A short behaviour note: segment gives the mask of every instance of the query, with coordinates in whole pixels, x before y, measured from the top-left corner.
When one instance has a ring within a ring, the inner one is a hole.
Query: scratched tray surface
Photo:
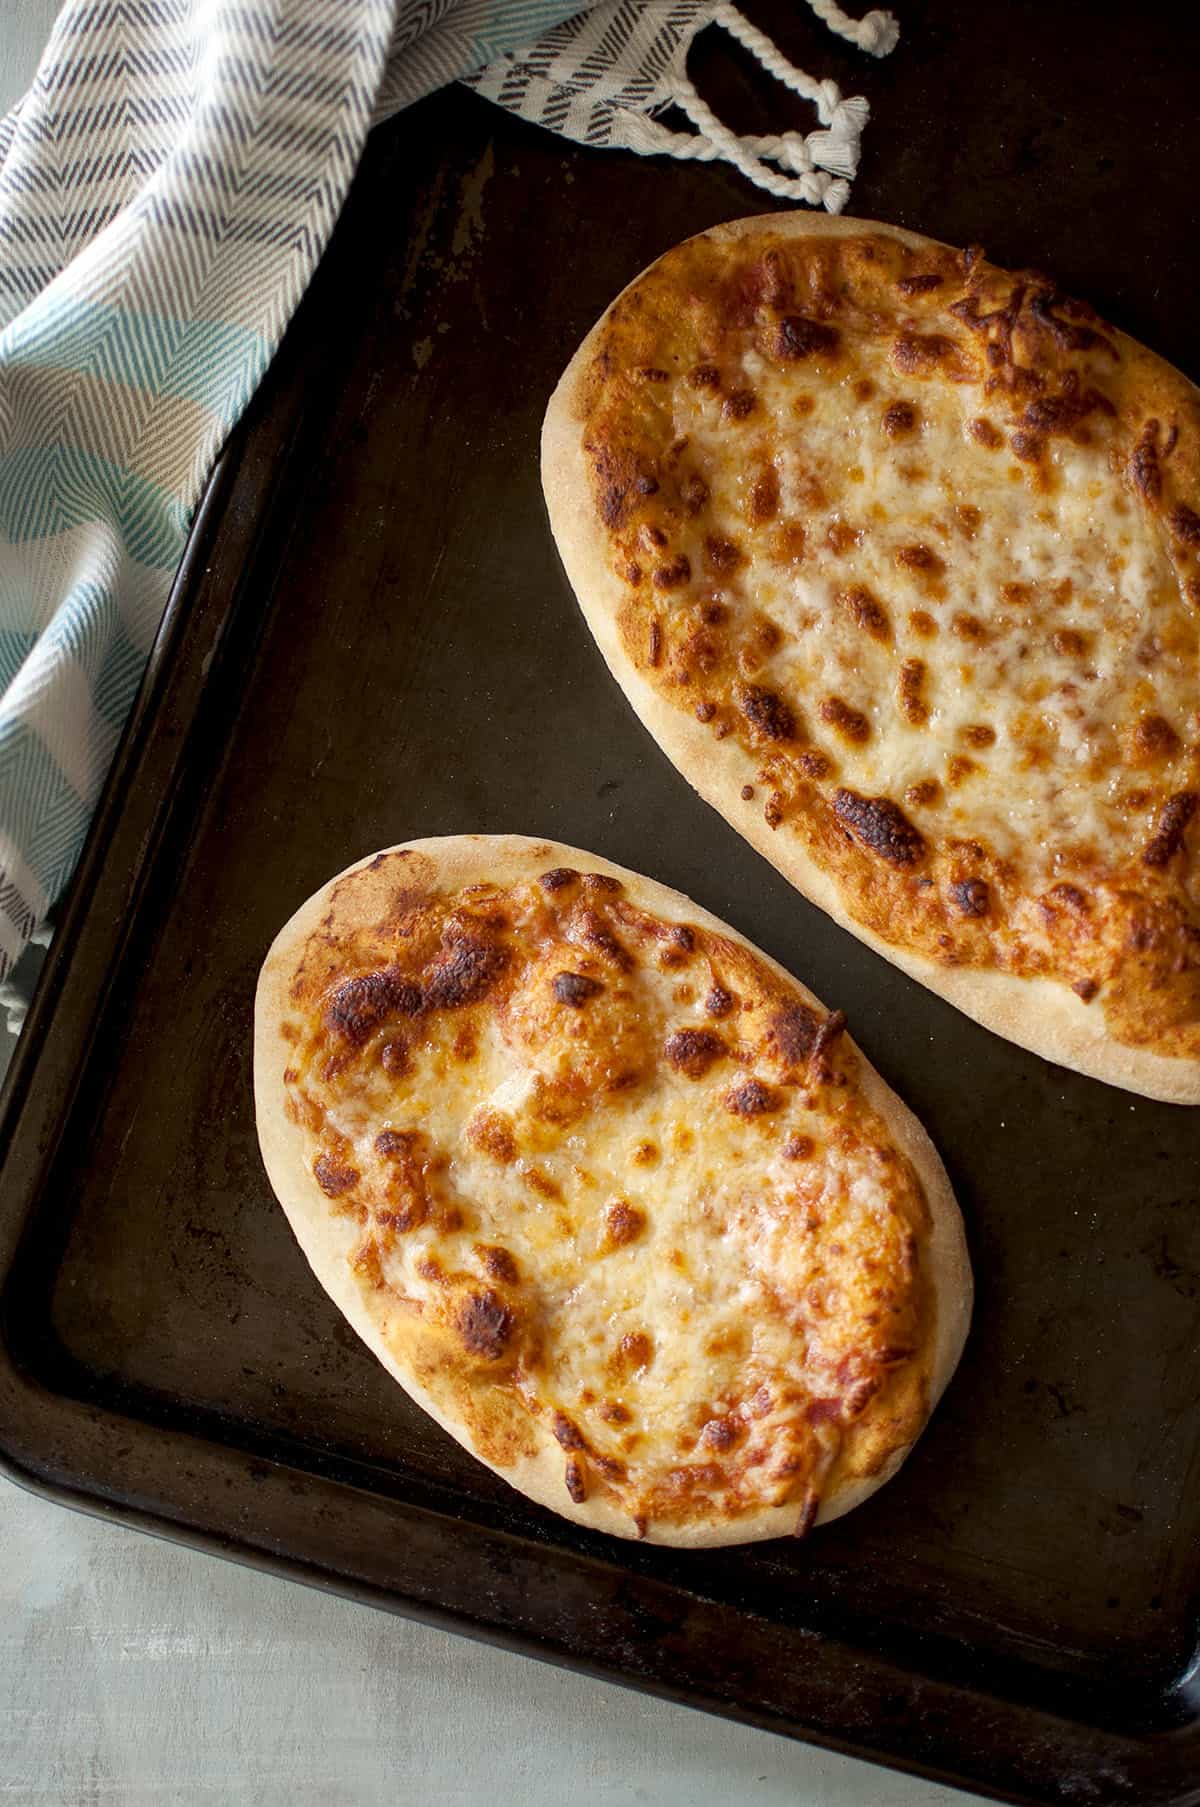
[[[756,205],[732,174],[577,153],[456,91],[377,134],[334,245],[215,494],[75,909],[8,1095],[0,1441],[24,1478],[328,1582],[795,1733],[1026,1799],[1184,1801],[1200,1770],[1191,1687],[1200,1523],[1200,1213],[1197,1117],[1063,1073],[981,1031],[827,923],[693,796],[636,723],[585,632],[548,538],[537,476],[537,435],[547,394],[578,339],[619,286],[672,241]],[[536,1509],[458,1449],[391,1384],[316,1285],[269,1191],[258,1156],[250,1097],[251,1002],[261,955],[283,919],[326,877],[367,850],[412,836],[472,830],[534,832],[579,843],[677,886],[730,920],[849,1015],[856,1037],[933,1132],[965,1209],[978,1284],[975,1324],[958,1376],[906,1469],[863,1508],[809,1539],[691,1557],[604,1541]],[[1122,214],[1119,239],[1096,231],[1147,178],[1144,117],[1183,137],[1193,109],[1174,13],[1079,36],[1084,9],[1012,6],[1009,38],[983,47],[958,8],[913,8],[906,62],[867,71],[781,15],[778,34],[792,52],[869,85],[877,115],[857,209],[1043,264],[1188,367],[1187,315],[1200,265],[1189,202],[1158,176],[1157,205]],[[763,91],[737,69],[712,75],[747,125]]]

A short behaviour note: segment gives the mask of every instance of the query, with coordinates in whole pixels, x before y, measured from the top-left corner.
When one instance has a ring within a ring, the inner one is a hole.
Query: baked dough
[[[543,436],[543,477],[553,533],[587,620],[610,667],[647,728],[691,783],[805,895],[863,940],[981,1023],[1053,1060],[1156,1098],[1200,1102],[1200,393],[1176,371],[1033,273],[1015,274],[891,225],[805,213],[740,220],[674,248],[629,286],[585,340],[551,399]]]
[[[924,1132],[851,1043],[841,1019],[732,929],[664,886],[573,848],[517,836],[463,836],[413,842],[359,861],[304,904],[280,932],[263,966],[256,997],[254,1077],[258,1132],[269,1178],[317,1277],[356,1331],[408,1393],[468,1450],[531,1498],[593,1529],[681,1547],[733,1543],[801,1532],[858,1504],[897,1470],[956,1365],[970,1316],[971,1282],[961,1222],[943,1167]]]

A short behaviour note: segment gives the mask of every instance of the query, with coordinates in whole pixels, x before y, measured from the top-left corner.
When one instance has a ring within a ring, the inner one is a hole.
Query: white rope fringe
[[[832,0],[807,0],[815,15],[832,30],[869,54],[879,57],[889,54],[895,47],[899,39],[899,26],[893,14],[880,10],[873,10],[860,21],[853,20]]]
[[[840,211],[849,195],[849,183],[816,170],[805,139],[792,134],[787,149],[788,160],[797,173],[794,177],[787,177],[770,168],[754,148],[755,141],[736,135],[719,120],[688,78],[683,77],[674,84],[674,97],[678,105],[696,127],[711,156],[721,158],[736,167],[754,184],[779,198],[825,207],[832,212]],[[783,147],[783,139],[773,141]]]
[[[552,55],[510,52],[466,80],[476,90],[510,110],[590,147],[622,146],[640,155],[730,163],[756,186],[782,201],[842,211],[857,169],[870,106],[863,96],[844,97],[835,80],[817,79],[793,65],[766,34],[744,17],[732,0],[640,0],[635,10],[624,0],[602,0],[556,30]],[[815,108],[820,129],[740,136],[723,123],[696,89],[686,70],[693,39],[711,24],[719,26],[785,88]],[[856,21],[831,0],[807,0],[815,16],[831,29],[870,55],[886,56],[898,41],[899,29],[892,14],[877,9]],[[672,107],[684,113],[695,133],[671,130],[660,117]]]
[[[644,115],[632,115],[622,138],[628,147],[647,155],[659,150],[680,159],[726,160],[757,186],[778,198],[841,212],[850,195],[849,179],[857,172],[863,131],[869,116],[869,103],[862,97],[844,98],[837,83],[829,79],[819,81],[793,66],[778,48],[728,0],[718,0],[710,20],[721,27],[755,57],[763,68],[789,90],[815,105],[824,130],[763,137],[736,135],[716,116],[683,69],[670,85],[670,97],[696,127],[697,137],[673,133]],[[815,14],[834,31],[875,56],[887,55],[899,39],[899,27],[891,14],[876,10],[854,22],[831,0],[808,0]]]

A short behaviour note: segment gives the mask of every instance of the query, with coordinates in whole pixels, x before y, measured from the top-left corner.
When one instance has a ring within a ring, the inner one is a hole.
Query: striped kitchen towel
[[[491,100],[582,143],[650,154],[726,159],[778,198],[841,208],[856,161],[867,104],[797,70],[726,0],[604,0],[580,13],[578,0],[73,0],[60,16],[30,92],[0,125],[0,980],[35,933],[68,880],[146,661],[196,504],[220,447],[256,387],[327,242],[371,124],[459,76]],[[694,33],[717,23],[817,110],[817,130],[738,139],[709,110],[685,74]],[[851,19],[831,0],[808,0],[819,18],[866,51],[881,56],[896,40],[890,14]],[[659,116],[674,106],[696,130],[671,132]],[[19,1019],[21,999],[0,993]]]

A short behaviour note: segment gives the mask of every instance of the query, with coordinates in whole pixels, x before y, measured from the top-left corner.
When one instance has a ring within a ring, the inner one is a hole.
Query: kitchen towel
[[[777,198],[841,209],[855,168],[867,103],[796,69],[726,0],[604,0],[580,13],[578,0],[73,0],[60,15],[31,89],[0,125],[0,981],[38,930],[71,874],[165,605],[194,509],[221,446],[259,382],[330,235],[371,125],[457,77],[494,102],[579,142],[647,154],[726,159]],[[736,138],[710,110],[687,77],[686,56],[696,32],[720,25],[817,112],[815,131]],[[885,55],[897,38],[890,14],[851,18],[830,0],[807,0],[819,19],[868,53]],[[16,1027],[25,1001],[9,984],[0,994]],[[674,107],[695,130],[671,131],[660,115]]]

